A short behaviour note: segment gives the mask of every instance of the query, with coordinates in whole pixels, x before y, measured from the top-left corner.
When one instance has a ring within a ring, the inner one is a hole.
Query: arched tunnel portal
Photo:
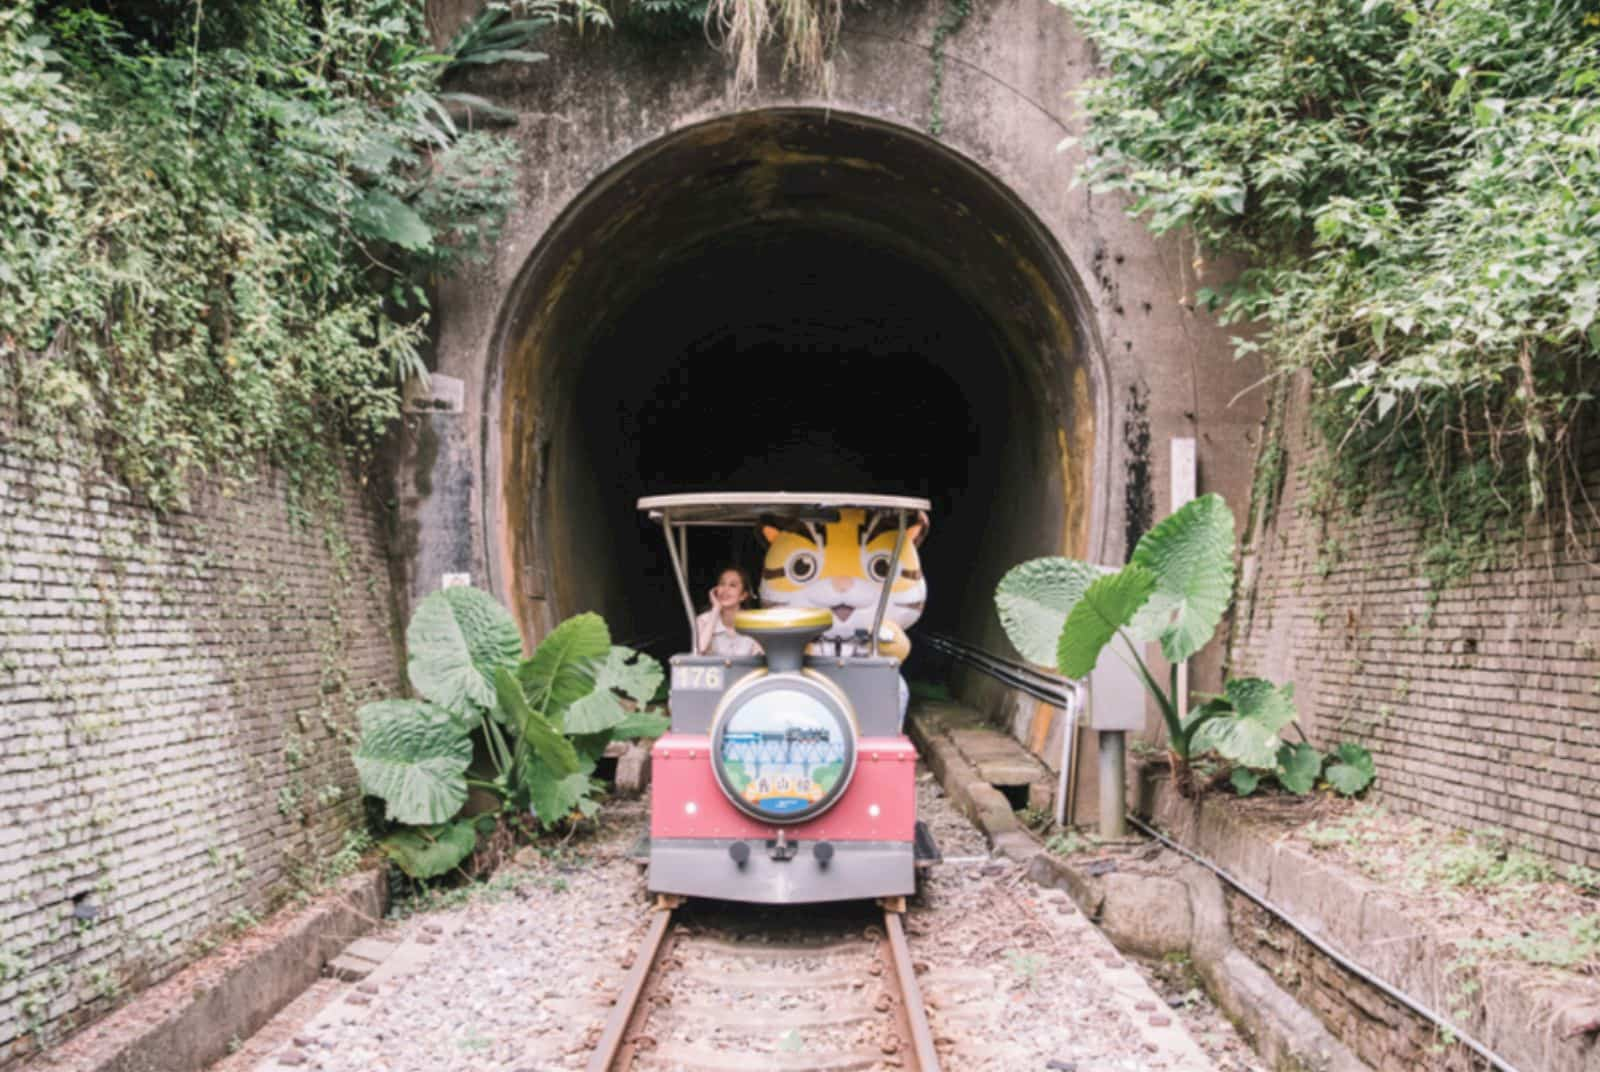
[[[639,150],[592,183],[547,233],[523,270],[502,314],[484,408],[492,419],[482,486],[491,550],[525,630],[534,637],[571,612],[599,610],[621,640],[657,639],[656,650],[682,650],[687,630],[659,531],[634,510],[640,495],[703,490],[841,490],[924,495],[933,501],[932,531],[923,551],[931,598],[920,627],[953,632],[998,650],[991,591],[1005,568],[1028,556],[1052,552],[1089,556],[1101,377],[1070,269],[1051,236],[998,180],[940,144],[910,130],[841,112],[794,108],[741,113],[683,129]],[[754,535],[699,531],[691,544],[690,581],[700,602],[723,562],[760,566]]]

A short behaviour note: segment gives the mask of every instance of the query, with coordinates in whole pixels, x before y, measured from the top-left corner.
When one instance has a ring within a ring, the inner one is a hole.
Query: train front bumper
[[[749,851],[742,863],[736,861],[732,846],[741,839],[715,838],[650,838],[647,886],[650,892],[766,904],[812,903],[914,894],[917,850],[912,842],[828,841],[833,850],[826,860],[816,851],[819,841],[791,841],[781,850],[769,841],[743,839]]]

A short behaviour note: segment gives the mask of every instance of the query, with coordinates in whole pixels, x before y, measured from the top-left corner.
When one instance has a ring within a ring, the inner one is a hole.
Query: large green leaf
[[[563,722],[563,729],[570,734],[600,733],[611,729],[625,720],[628,712],[618,700],[617,692],[621,692],[638,704],[646,703],[654,695],[664,677],[661,665],[654,659],[624,646],[612,646],[605,658],[594,665],[594,686],[591,692],[577,700],[567,709]]]
[[[1247,797],[1254,793],[1260,782],[1260,776],[1258,772],[1245,767],[1235,767],[1230,774],[1230,782],[1240,797]]]
[[[1280,687],[1265,679],[1257,678],[1232,678],[1226,682],[1224,694],[1240,717],[1260,722],[1275,732],[1295,721],[1297,714],[1293,700],[1294,688],[1292,683]]]
[[[419,700],[388,700],[365,705],[358,712],[362,736],[353,757],[363,791],[384,800],[387,818],[415,825],[438,824],[454,816],[465,801],[467,793],[465,773],[473,754],[467,726],[451,712]]]
[[[589,772],[584,771],[562,774],[553,771],[536,756],[531,755],[526,759],[520,776],[528,791],[532,811],[544,826],[551,826],[568,816],[588,793],[591,785]]]
[[[670,719],[656,710],[650,709],[630,713],[621,723],[612,728],[611,735],[614,739],[622,740],[637,739],[653,739],[662,735],[670,728]]]
[[[613,646],[596,675],[597,687],[619,691],[637,704],[646,704],[655,696],[666,675],[660,662],[649,655],[624,646]]]
[[[408,670],[411,683],[423,697],[443,707],[466,714],[470,705],[491,710],[495,703],[494,674],[497,668],[515,666],[522,653],[521,634],[510,615],[489,593],[470,587],[453,587],[433,593],[419,604],[407,631]]]
[[[1139,640],[1159,640],[1165,657],[1172,663],[1188,659],[1211,639],[1231,599],[1234,573],[1234,519],[1223,499],[1214,493],[1190,501],[1144,535],[1130,560],[1148,569],[1156,579],[1156,589],[1133,622],[1130,630]]]
[[[1369,751],[1360,745],[1346,742],[1339,745],[1331,756],[1332,761],[1325,772],[1326,781],[1341,795],[1354,796],[1370,785],[1375,778],[1375,764]]]
[[[519,739],[518,753],[526,753],[530,750],[550,768],[561,775],[579,770],[579,760],[572,742],[529,705],[518,681],[507,669],[501,668],[496,673],[496,687],[501,708],[508,718]]]
[[[393,832],[379,841],[379,846],[406,874],[415,879],[429,879],[446,873],[455,868],[475,850],[478,839],[473,819],[463,819],[447,824],[424,827],[412,827]]]
[[[389,242],[408,250],[415,251],[429,249],[433,243],[433,233],[421,216],[414,209],[391,194],[380,190],[367,192],[352,204],[350,214],[351,227],[358,233],[367,237]]]
[[[1008,572],[996,588],[995,601],[1001,622],[1012,643],[1026,660],[1040,665],[1055,666],[1060,639],[1069,613],[1096,579],[1112,571],[1081,561],[1058,557],[1047,557],[1024,562]]]
[[[607,657],[611,648],[609,630],[599,614],[585,613],[570,617],[544,638],[532,656],[517,668],[516,676],[529,707],[558,729],[564,728],[564,716],[570,706],[590,693],[594,686],[593,661]]]
[[[1232,713],[1219,714],[1199,726],[1189,744],[1190,755],[1213,749],[1231,762],[1248,767],[1274,769],[1282,743],[1277,732],[1296,718],[1292,699],[1293,685],[1280,688],[1265,679],[1229,679],[1224,692]]]
[[[1302,796],[1311,791],[1321,770],[1324,758],[1320,751],[1308,742],[1300,742],[1292,745],[1286,744],[1278,750],[1276,776],[1280,784],[1291,793]]]
[[[1067,616],[1057,649],[1057,666],[1062,673],[1071,678],[1084,677],[1092,671],[1104,647],[1132,618],[1149,597],[1155,586],[1155,578],[1149,571],[1133,562],[1118,572],[1102,577],[1090,584]]]
[[[563,728],[566,733],[576,735],[603,733],[623,721],[627,713],[615,694],[597,685],[590,692],[573,703],[566,711],[563,721]]]

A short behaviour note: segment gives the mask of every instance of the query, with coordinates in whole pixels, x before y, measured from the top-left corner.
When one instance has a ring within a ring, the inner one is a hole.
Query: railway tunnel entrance
[[[1088,555],[1100,379],[1070,270],[1051,237],[1001,183],[952,151],[916,132],[840,112],[784,108],[739,114],[678,131],[614,166],[569,206],[525,266],[503,316],[485,410],[499,418],[486,454],[487,522],[517,612],[535,633],[572,612],[599,610],[622,640],[660,639],[669,651],[683,648],[687,630],[659,532],[634,511],[639,495],[699,490],[842,490],[924,495],[934,502],[932,534],[923,550],[931,601],[921,624],[999,649],[991,591],[1005,568],[1042,552]],[[751,538],[706,533],[691,544],[691,573],[700,602],[725,559],[759,567],[760,549]]]

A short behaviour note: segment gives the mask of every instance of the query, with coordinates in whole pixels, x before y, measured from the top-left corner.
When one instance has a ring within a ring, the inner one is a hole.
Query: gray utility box
[[[1086,713],[1082,723],[1097,731],[1144,731],[1146,724],[1146,691],[1140,675],[1129,663],[1126,654],[1120,657],[1113,649],[1114,641],[1103,649],[1096,665],[1084,682],[1087,687]]]

